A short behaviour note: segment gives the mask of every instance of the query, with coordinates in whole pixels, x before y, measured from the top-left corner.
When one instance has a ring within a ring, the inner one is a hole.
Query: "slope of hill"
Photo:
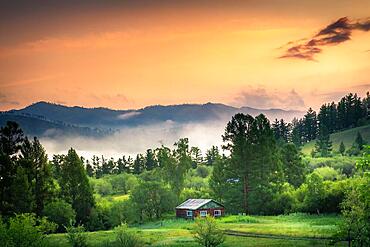
[[[346,148],[347,149],[351,147],[355,140],[358,131],[362,135],[363,139],[367,141],[367,143],[370,143],[370,125],[366,125],[360,127],[354,128],[339,132],[331,134],[330,137],[331,142],[332,141],[333,145],[333,149],[334,151],[338,151],[340,143],[343,141],[344,144]],[[307,155],[309,155],[314,147],[316,142],[316,139],[305,144],[302,148],[302,152]]]
[[[168,121],[181,124],[188,123],[200,123],[208,121],[221,121],[226,123],[233,115],[239,112],[250,114],[255,116],[261,113],[265,114],[270,120],[283,118],[288,122],[294,117],[302,117],[304,113],[299,111],[289,111],[278,109],[258,109],[247,107],[238,108],[222,104],[211,103],[203,104],[192,104],[172,105],[164,106],[160,105],[150,106],[141,109],[133,110],[115,110],[104,108],[96,108],[72,107],[44,102],[39,102],[18,110],[13,110],[3,113],[2,119],[3,123],[7,119],[19,119],[22,123],[24,129],[33,133],[46,133],[49,127],[56,128],[63,132],[66,126],[71,125],[75,127],[87,127],[93,129],[98,128],[110,132],[110,129],[118,129],[124,127],[132,127],[156,124]]]
[[[110,134],[110,131],[95,128],[83,127],[62,123],[64,122],[54,122],[39,118],[24,115],[20,115],[4,113],[0,113],[0,126],[4,126],[7,121],[12,121],[17,122],[25,133],[30,136],[39,136],[37,137],[46,136],[50,137],[63,136],[81,136],[102,137],[106,135]]]

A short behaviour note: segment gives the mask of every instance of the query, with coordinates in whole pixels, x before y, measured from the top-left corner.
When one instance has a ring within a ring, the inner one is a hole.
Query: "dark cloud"
[[[293,42],[289,42],[285,54],[278,58],[296,58],[308,60],[314,60],[315,55],[322,52],[322,47],[330,45],[337,45],[346,41],[350,40],[352,35],[353,30],[358,30],[366,32],[370,30],[370,19],[356,20],[351,20],[346,17],[342,17],[321,30],[313,37],[306,41],[302,43],[301,41]]]
[[[269,92],[265,90],[267,89],[261,88],[254,89],[250,89],[242,92],[236,96],[235,100],[237,104],[241,106],[245,106],[262,109],[280,108],[285,109],[301,109],[305,108],[305,104],[303,99],[294,89],[287,93]]]

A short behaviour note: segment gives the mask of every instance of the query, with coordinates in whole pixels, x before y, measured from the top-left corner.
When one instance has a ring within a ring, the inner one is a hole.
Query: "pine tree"
[[[315,146],[315,153],[319,154],[322,157],[327,157],[331,155],[332,147],[332,143],[330,140],[330,135],[328,130],[326,126],[324,125],[320,127],[320,132],[317,140]]]
[[[217,146],[212,146],[211,149],[210,149],[206,151],[206,155],[205,159],[206,165],[211,166],[213,166],[215,161],[221,158],[221,156],[219,150]]]
[[[345,146],[343,142],[343,140],[340,144],[339,148],[339,152],[340,152],[343,157],[345,153],[345,150],[346,152]]]
[[[366,143],[362,137],[363,136],[359,133],[361,132],[357,132],[357,134],[354,145],[355,145],[356,148],[361,151],[362,149],[363,151],[364,145],[366,145]]]
[[[80,158],[77,154],[75,150],[71,148],[68,153],[63,162],[62,167],[62,174],[60,180],[61,192],[63,199],[67,202],[71,204],[76,213],[76,219],[77,223],[83,224],[87,223],[93,207],[95,202],[94,201],[93,192],[91,187],[85,170],[82,162]]]
[[[145,169],[149,171],[152,170],[157,167],[157,162],[155,156],[155,155],[152,149],[148,149],[146,152],[145,161],[145,166],[144,164]]]
[[[17,172],[17,165],[18,153],[25,140],[23,132],[20,128],[18,124],[14,122],[8,121],[5,126],[0,128],[0,215],[6,216],[12,214],[12,191],[10,187],[13,183],[13,179]]]

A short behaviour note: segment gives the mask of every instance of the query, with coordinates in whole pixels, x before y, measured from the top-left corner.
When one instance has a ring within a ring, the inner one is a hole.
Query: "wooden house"
[[[184,202],[178,206],[176,208],[176,217],[192,219],[199,216],[202,217],[209,215],[216,217],[219,217],[224,216],[225,210],[224,206],[216,201],[212,199],[189,199]]]

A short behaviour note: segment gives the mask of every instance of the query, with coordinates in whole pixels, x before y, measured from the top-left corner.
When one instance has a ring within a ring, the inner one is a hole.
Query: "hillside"
[[[290,111],[279,109],[258,109],[247,107],[238,108],[222,104],[211,103],[203,104],[192,104],[172,105],[164,106],[160,105],[150,106],[141,109],[133,110],[114,110],[106,108],[86,108],[76,106],[72,107],[44,102],[39,102],[21,109],[8,111],[2,114],[1,121],[4,122],[7,120],[22,121],[22,127],[28,135],[41,135],[48,132],[49,128],[57,129],[60,134],[69,134],[71,130],[67,131],[66,126],[73,126],[73,133],[78,135],[79,127],[90,128],[93,136],[95,136],[96,129],[105,134],[121,128],[128,127],[146,126],[165,122],[169,121],[180,124],[193,123],[203,123],[209,121],[221,121],[226,124],[234,114],[241,112],[255,116],[262,113],[266,115],[271,120],[283,118],[288,122],[294,117],[299,117],[303,116],[303,112],[299,111]],[[82,135],[90,135],[88,129],[81,129]]]
[[[333,149],[334,151],[338,151],[340,143],[343,141],[344,144],[346,148],[347,149],[352,146],[352,145],[355,140],[358,131],[362,135],[363,139],[370,143],[370,124],[363,126],[359,127],[350,129],[343,131],[331,134],[330,137],[331,142],[332,141],[333,145]],[[316,140],[314,140],[307,143],[303,146],[302,151],[305,155],[310,155],[311,152],[314,147]]]

